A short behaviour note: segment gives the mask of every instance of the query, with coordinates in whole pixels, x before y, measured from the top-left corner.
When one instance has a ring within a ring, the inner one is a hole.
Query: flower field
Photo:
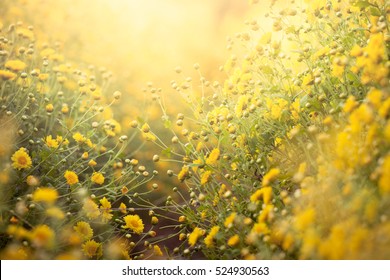
[[[178,67],[158,81],[145,83],[142,93],[137,93],[140,76],[129,77],[128,71],[135,71],[142,63],[132,53],[133,67],[111,62],[116,71],[110,71],[110,53],[115,56],[116,44],[104,45],[105,56],[96,58],[96,65],[92,65],[93,56],[77,57],[77,40],[68,47],[54,40],[71,40],[73,33],[61,32],[50,34],[28,23],[35,20],[27,7],[34,7],[34,0],[3,0],[0,20],[0,259],[339,259],[390,259],[390,32],[390,2],[386,0],[369,0],[263,1],[249,0],[249,9],[260,9],[264,12],[247,20],[237,16],[244,26],[227,40],[227,54],[221,67],[209,61],[218,53],[209,42],[202,42],[211,49],[202,62],[191,61],[192,69]],[[147,64],[153,74],[156,66]]]

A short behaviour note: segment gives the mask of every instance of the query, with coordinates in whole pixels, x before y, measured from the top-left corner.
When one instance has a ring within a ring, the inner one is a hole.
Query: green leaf
[[[368,1],[358,1],[354,3],[353,2],[353,6],[361,8],[365,8],[371,5],[370,4]]]
[[[172,123],[168,118],[164,120],[163,123],[165,128],[170,129],[172,127]]]
[[[380,10],[378,8],[372,7],[371,6],[370,11],[371,15],[373,16],[377,16],[377,17],[381,16]]]
[[[164,157],[171,158],[172,150],[169,146],[168,148],[164,149],[161,153]]]

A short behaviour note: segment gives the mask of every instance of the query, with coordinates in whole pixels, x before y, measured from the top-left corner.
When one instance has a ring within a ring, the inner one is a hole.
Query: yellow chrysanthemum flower
[[[67,170],[64,175],[64,177],[67,181],[67,184],[72,185],[73,185],[79,182],[78,176],[75,172]]]
[[[106,197],[105,197],[100,200],[101,205],[100,207],[102,215],[102,219],[104,223],[105,222],[111,219],[113,215],[110,213],[112,212],[111,208],[111,204],[107,199]]]
[[[12,165],[14,169],[18,169],[19,170],[23,169],[27,169],[31,168],[32,164],[32,161],[25,148],[21,148],[13,154],[11,158],[12,162],[13,162]]]
[[[213,226],[211,229],[209,234],[205,237],[204,242],[207,248],[212,248],[214,245],[214,239],[216,235],[219,231],[220,227],[218,226]]]
[[[235,246],[239,243],[240,240],[238,235],[237,234],[229,238],[228,243],[227,241],[228,246],[234,247]]]
[[[10,70],[17,72],[24,70],[26,68],[26,64],[23,62],[19,60],[10,60],[5,63],[5,67]]]
[[[100,216],[101,213],[100,213],[98,205],[93,201],[89,198],[84,201],[83,209],[85,212],[88,218],[93,219],[95,219]]]
[[[212,177],[211,176],[212,172],[210,171],[206,171],[201,177],[201,185],[204,185],[210,181]]]
[[[39,225],[33,229],[30,236],[31,241],[34,246],[39,248],[43,247],[48,248],[52,247],[54,244],[55,233],[54,232],[51,228],[46,225]]]
[[[91,239],[93,236],[93,230],[88,222],[81,221],[77,223],[73,228],[82,239],[87,240]]]
[[[65,215],[63,211],[58,207],[51,207],[46,210],[46,215],[49,217],[59,220],[61,220],[65,218]]]
[[[141,234],[142,233],[144,229],[144,225],[142,219],[137,215],[128,215],[123,218],[126,224],[125,226],[122,226],[122,228],[129,229],[133,231],[133,232],[137,234]]]
[[[199,238],[200,237],[204,235],[204,230],[201,229],[197,227],[196,226],[190,235],[189,235],[188,239],[188,243],[190,246],[194,246]]]
[[[46,145],[50,148],[58,148],[59,146],[59,142],[55,139],[53,139],[51,135],[50,135],[46,137],[45,140]]]
[[[225,227],[228,228],[232,226],[236,216],[236,213],[234,212],[232,213],[225,219],[224,224]]]
[[[78,143],[83,143],[87,140],[81,133],[77,132],[75,133],[74,133],[72,137],[73,137],[74,140]]]
[[[279,176],[280,172],[281,171],[277,168],[273,168],[267,172],[268,173],[264,175],[262,183],[263,186],[267,186],[272,182]]]
[[[183,181],[188,177],[189,173],[189,167],[187,166],[183,166],[177,177],[180,181]]]
[[[13,80],[17,75],[15,73],[5,70],[0,70],[0,78],[5,81],[6,80]]]
[[[102,256],[102,244],[93,240],[87,240],[82,246],[82,248],[84,255],[90,258],[95,257],[95,256],[98,258]]]
[[[216,149],[213,149],[206,160],[206,164],[211,165],[216,165],[214,164],[218,161],[220,154],[220,150],[218,148],[214,148]]]
[[[91,181],[94,183],[101,185],[103,184],[105,179],[102,173],[98,172],[94,172],[91,177]]]
[[[154,251],[154,255],[157,256],[163,256],[163,254],[159,246],[158,245],[154,245],[153,249]]]
[[[120,212],[124,214],[128,213],[127,212],[127,206],[122,202],[119,207]]]
[[[44,187],[43,188],[36,189],[32,195],[32,198],[34,202],[44,202],[50,204],[55,203],[58,198],[58,191],[52,188]]]

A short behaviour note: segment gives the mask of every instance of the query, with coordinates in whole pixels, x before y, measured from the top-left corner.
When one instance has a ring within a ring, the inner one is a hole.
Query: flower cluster
[[[172,163],[167,175],[178,177],[172,195],[165,201],[178,215],[178,244],[173,253],[196,257],[199,250],[208,259],[389,259],[390,229],[388,205],[390,201],[389,136],[390,91],[389,78],[389,37],[388,26],[390,11],[387,1],[307,1],[307,7],[288,8],[266,15],[274,21],[273,32],[259,33],[257,20],[248,21],[249,31],[237,34],[236,38],[229,41],[230,47],[243,43],[245,48],[234,47],[236,51],[221,69],[228,75],[224,83],[208,81],[202,76],[198,65],[193,65],[201,77],[199,86],[191,79],[171,82],[172,88],[187,101],[189,110],[181,112],[173,121],[160,95],[151,93],[162,109],[164,126],[172,133],[171,143],[155,138],[156,144],[163,148],[160,160]],[[158,134],[158,130],[148,128],[148,133]],[[202,89],[199,95],[196,88]]]
[[[123,96],[112,84],[112,73],[102,68],[68,62],[57,44],[37,44],[34,29],[20,22],[6,26],[0,22],[0,232],[1,240],[0,259],[82,259],[195,258],[221,259],[390,259],[390,35],[389,31],[390,7],[386,0],[317,0],[278,9],[274,0],[265,17],[272,22],[270,30],[260,31],[260,17],[246,21],[247,29],[227,41],[231,55],[220,69],[226,79],[211,81],[203,75],[199,64],[193,65],[200,78],[183,77],[182,68],[175,69],[178,78],[170,82],[173,90],[188,108],[171,108],[162,89],[148,83],[145,91],[153,106],[161,108],[161,120],[118,114],[118,102]]]
[[[145,249],[140,249],[138,243],[150,237],[150,232],[158,221],[143,222],[139,215],[126,215],[137,211],[134,197],[143,198],[144,185],[155,177],[156,173],[149,175],[145,167],[138,168],[132,153],[138,146],[129,145],[131,136],[124,132],[114,113],[121,93],[112,89],[110,72],[93,66],[85,68],[65,60],[57,44],[38,47],[34,40],[34,30],[32,26],[27,27],[21,22],[7,26],[0,25],[0,128],[1,132],[0,155],[0,223],[1,241],[0,258],[5,259],[73,259],[88,258],[101,259],[136,258],[161,254],[156,239]]]

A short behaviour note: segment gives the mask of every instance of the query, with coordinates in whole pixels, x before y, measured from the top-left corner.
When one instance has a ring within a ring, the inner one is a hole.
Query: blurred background
[[[135,93],[149,80],[162,87],[169,86],[175,67],[181,66],[184,72],[191,71],[194,62],[201,65],[203,75],[211,79],[221,77],[218,69],[227,58],[226,39],[243,29],[245,20],[259,17],[271,1],[266,0],[257,5],[250,5],[248,0],[146,0],[142,1],[132,0],[80,0],[76,1],[62,0],[22,0],[12,1],[2,0],[2,16],[15,21],[22,21],[27,25],[34,25],[38,44],[50,44],[59,43],[65,56],[69,59],[106,67],[112,71],[114,75],[125,87],[126,91]],[[260,28],[266,29],[270,24],[263,19]]]

